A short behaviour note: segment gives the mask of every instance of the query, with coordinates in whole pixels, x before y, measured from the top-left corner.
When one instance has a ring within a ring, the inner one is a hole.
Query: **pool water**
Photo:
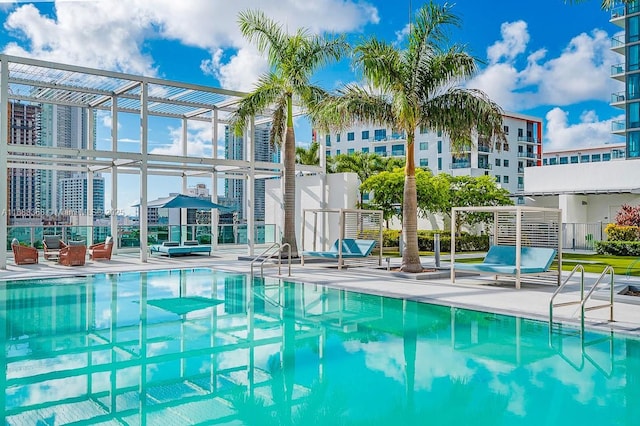
[[[420,424],[527,425],[636,425],[640,423],[640,339],[588,332],[582,338],[575,329],[558,327],[551,337],[545,322],[363,294],[320,286],[259,279],[207,269],[97,275],[47,280],[9,282],[1,288],[0,311],[4,369],[0,407],[6,425],[114,424],[139,425],[239,424],[254,425],[402,425]]]

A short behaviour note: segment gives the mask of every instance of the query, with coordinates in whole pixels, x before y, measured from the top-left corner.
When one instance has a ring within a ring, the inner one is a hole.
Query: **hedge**
[[[595,247],[597,254],[604,254],[622,256],[640,256],[640,241],[595,241]]]
[[[489,239],[488,235],[474,235],[464,234],[456,238],[456,251],[462,252],[465,251],[487,251],[489,248]],[[420,251],[434,251],[434,234],[438,232],[430,231],[418,231],[418,246]],[[401,231],[397,230],[385,230],[383,233],[383,243],[385,247],[399,247],[399,239]],[[451,239],[449,234],[440,234],[440,250],[444,252],[450,252],[451,244]]]
[[[620,241],[618,242],[636,241],[640,240],[640,227],[634,226],[624,226],[611,223],[606,226],[605,231],[606,232],[608,241]]]

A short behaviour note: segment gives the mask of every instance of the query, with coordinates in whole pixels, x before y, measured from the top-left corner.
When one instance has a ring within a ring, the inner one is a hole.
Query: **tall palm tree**
[[[451,11],[451,5],[439,5],[431,1],[418,10],[415,20],[411,27],[407,48],[402,50],[392,44],[371,38],[354,48],[355,64],[362,72],[368,86],[362,87],[356,84],[350,84],[339,90],[337,95],[327,98],[319,107],[315,115],[317,124],[321,129],[340,129],[356,122],[365,122],[387,126],[406,134],[406,160],[403,199],[403,235],[406,246],[403,252],[402,270],[408,272],[418,272],[422,270],[419,256],[417,233],[417,192],[416,187],[414,142],[416,130],[421,127],[448,134],[454,152],[472,143],[472,135],[474,131],[481,135],[491,137],[495,135],[502,137],[502,110],[481,91],[463,88],[458,85],[477,71],[476,61],[459,46],[446,47],[447,39],[445,29],[452,25],[459,25],[459,20]]]
[[[341,58],[347,47],[344,37],[330,37],[311,34],[307,29],[298,29],[294,34],[288,34],[282,25],[265,16],[262,11],[250,10],[239,13],[240,31],[250,42],[254,43],[260,52],[265,53],[268,59],[270,70],[259,79],[253,91],[241,101],[232,118],[232,125],[236,134],[240,135],[249,119],[272,108],[271,116],[272,122],[270,137],[271,143],[283,145],[283,185],[284,221],[282,242],[290,244],[292,256],[298,257],[295,229],[295,138],[293,122],[293,102],[309,109],[321,99],[325,91],[311,83],[310,78],[319,67]]]

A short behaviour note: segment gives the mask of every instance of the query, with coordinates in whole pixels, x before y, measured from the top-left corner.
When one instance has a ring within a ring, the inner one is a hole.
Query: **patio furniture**
[[[44,258],[47,260],[54,260],[58,259],[60,252],[62,248],[68,246],[62,240],[60,236],[44,236],[43,242],[44,254]]]
[[[11,243],[12,248],[14,256],[14,261],[16,265],[37,264],[38,262],[38,251],[35,247],[25,246],[20,245],[19,241],[14,238]]]
[[[369,257],[376,244],[375,240],[345,238],[336,240],[332,246],[328,251],[302,251],[302,263],[304,266],[304,261],[306,257],[319,257],[333,259],[337,259],[339,263],[339,269],[343,266],[344,260],[351,259],[365,259]]]
[[[113,244],[113,238],[110,236],[108,236],[103,243],[99,243],[93,244],[89,246],[89,256],[91,260],[110,260],[112,252]]]
[[[58,263],[65,266],[81,266],[85,265],[87,247],[84,245],[67,245],[59,250],[59,254]]]
[[[149,246],[150,253],[166,254],[170,257],[178,255],[189,255],[199,253],[204,253],[211,254],[211,245],[200,245],[198,241],[192,240],[194,241],[186,241],[182,244],[175,242],[164,242],[161,244],[153,245]]]

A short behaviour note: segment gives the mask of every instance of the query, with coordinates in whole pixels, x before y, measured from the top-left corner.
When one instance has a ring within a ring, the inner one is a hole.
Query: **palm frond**
[[[282,25],[269,18],[261,10],[247,10],[239,13],[238,17],[238,21],[241,32],[250,42],[254,43],[259,51],[263,53],[266,52],[270,66],[276,66],[285,56],[285,50],[287,38],[287,33],[283,30]]]
[[[355,66],[361,70],[365,78],[372,83],[374,87],[378,88],[384,92],[399,91],[403,90],[403,83],[405,79],[403,72],[405,68],[400,52],[392,45],[374,38],[370,38],[354,48],[354,57]]]
[[[502,124],[502,111],[501,107],[489,99],[485,93],[478,90],[459,88],[454,88],[441,95],[431,99],[422,106],[422,120],[420,124],[435,130],[440,130],[448,134],[451,140],[452,151],[458,151],[471,143],[471,136],[473,131],[477,131],[479,135],[504,139]]]
[[[417,67],[414,72],[416,84],[416,91],[421,99],[427,99],[445,88],[451,87],[462,81],[474,75],[477,70],[477,64],[475,59],[470,55],[464,51],[462,46],[455,45],[445,52],[431,56],[422,58],[423,62],[418,63]]]
[[[268,73],[260,78],[253,92],[248,95],[239,102],[238,107],[230,119],[230,126],[238,136],[243,133],[247,120],[259,114],[265,110],[281,96],[283,83],[282,79],[274,73]]]
[[[310,115],[314,124],[320,131],[339,130],[345,128],[356,121],[385,125],[396,122],[393,106],[387,96],[375,94],[355,84],[350,84],[339,90],[337,95],[326,96],[320,104],[310,110]]]

